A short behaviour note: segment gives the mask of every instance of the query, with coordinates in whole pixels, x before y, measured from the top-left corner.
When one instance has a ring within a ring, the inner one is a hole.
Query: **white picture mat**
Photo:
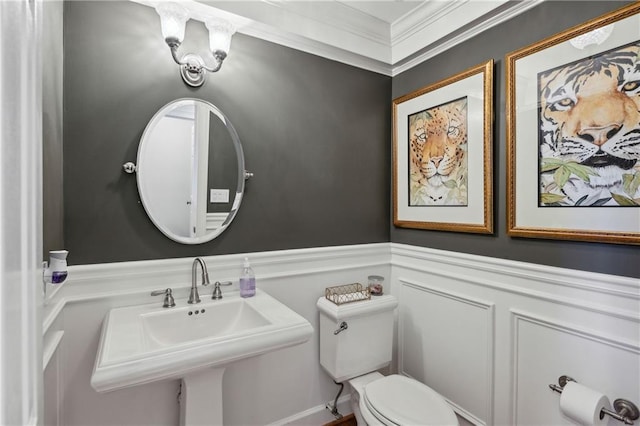
[[[435,222],[481,225],[485,224],[484,211],[484,88],[483,81],[484,73],[479,73],[396,105],[396,141],[397,211],[397,221]],[[468,206],[409,206],[409,163],[408,116],[418,112],[457,100],[467,96],[467,130],[468,134],[467,151],[468,177]]]
[[[538,132],[538,101],[537,78],[538,73],[618,47],[640,39],[640,16],[635,15],[615,23],[613,31],[609,38],[599,46],[593,45],[581,50],[574,47],[567,41],[519,59],[515,63],[516,106],[515,111],[515,195],[516,227],[553,229],[554,228],[575,230],[579,229],[618,232],[640,232],[640,208],[626,207],[538,207],[538,159],[539,155]]]

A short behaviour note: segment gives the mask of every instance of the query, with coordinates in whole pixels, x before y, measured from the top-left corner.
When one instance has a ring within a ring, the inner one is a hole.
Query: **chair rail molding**
[[[444,396],[458,414],[476,425],[507,424],[562,424],[557,397],[547,386],[564,373],[591,387],[607,392],[608,396],[640,401],[637,382],[640,366],[640,279],[594,273],[394,243],[376,243],[209,256],[204,257],[212,280],[233,281],[233,286],[225,291],[237,291],[237,282],[244,256],[250,258],[259,286],[317,326],[316,302],[326,287],[351,282],[365,282],[369,274],[385,276],[384,291],[399,297],[395,359],[390,369],[419,379]],[[83,424],[97,412],[114,412],[114,400],[87,391],[93,360],[85,355],[95,353],[99,328],[106,312],[114,307],[159,302],[148,294],[153,290],[172,288],[177,301],[188,296],[193,258],[168,259],[69,266],[69,277],[45,304],[43,328],[53,386],[56,379],[65,384],[64,401],[73,401],[61,407],[61,424]],[[233,378],[225,411],[236,424],[257,423],[284,424],[291,420],[320,424],[325,405],[335,394],[335,385],[317,363],[318,335],[305,345],[289,349],[289,354],[267,355],[226,372]],[[288,390],[281,395],[271,395],[273,404],[248,410],[240,397],[248,392],[255,396],[268,394],[274,379]],[[147,388],[147,402],[173,399],[173,383],[160,384]],[[135,420],[150,416],[144,405],[132,404],[121,408]],[[309,394],[296,391],[301,379],[319,385]],[[155,416],[176,416],[174,406],[164,406]],[[276,371],[283,356],[291,357],[286,373]],[[60,378],[55,378],[53,360],[60,365]],[[116,418],[104,420],[105,424],[116,424]],[[58,346],[64,356],[55,355]]]
[[[391,243],[391,263],[394,271],[405,271],[426,272],[437,275],[454,277],[459,280],[482,286],[525,295],[561,304],[580,304],[587,308],[639,322],[640,322],[640,280],[634,278],[561,268],[510,260]]]
[[[192,257],[70,266],[68,279],[54,295],[44,308],[44,328],[45,332],[68,303],[78,303],[90,300],[142,296],[154,290],[172,287],[176,298],[187,297],[190,286]],[[371,244],[286,250],[211,256],[201,256],[207,265],[212,281],[234,281],[233,289],[237,289],[237,281],[244,258],[249,257],[259,280],[277,281],[278,278],[304,276],[362,268],[389,268],[389,243],[376,243]]]

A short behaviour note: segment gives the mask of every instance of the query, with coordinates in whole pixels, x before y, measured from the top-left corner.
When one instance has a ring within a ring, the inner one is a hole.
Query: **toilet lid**
[[[365,386],[364,398],[367,407],[382,423],[394,425],[458,425],[457,417],[451,408],[440,395],[427,386],[413,379],[399,375],[392,375],[373,381]]]

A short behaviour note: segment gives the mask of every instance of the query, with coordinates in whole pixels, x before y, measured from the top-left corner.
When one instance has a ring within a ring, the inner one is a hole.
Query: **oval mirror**
[[[214,239],[226,229],[237,213],[243,196],[245,175],[243,150],[236,131],[225,115],[211,103],[197,99],[185,98],[170,102],[156,113],[145,128],[138,150],[136,169],[138,189],[142,204],[150,219],[161,232],[174,241],[186,244],[200,244]]]

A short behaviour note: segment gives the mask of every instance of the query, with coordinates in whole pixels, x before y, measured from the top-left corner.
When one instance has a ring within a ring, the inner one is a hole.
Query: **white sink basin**
[[[93,388],[100,392],[109,391],[159,380],[182,378],[203,368],[224,366],[234,361],[305,342],[309,339],[313,331],[309,322],[298,314],[260,289],[253,298],[241,298],[238,292],[227,293],[222,300],[211,300],[192,305],[187,304],[185,300],[176,299],[176,308],[164,308],[157,302],[150,304],[112,309],[105,318],[91,382]]]
[[[191,305],[180,308],[168,309],[141,314],[139,318],[142,324],[144,334],[147,339],[147,347],[151,349],[168,347],[198,340],[241,333],[256,328],[272,324],[252,306],[246,299],[238,298],[193,306]]]

